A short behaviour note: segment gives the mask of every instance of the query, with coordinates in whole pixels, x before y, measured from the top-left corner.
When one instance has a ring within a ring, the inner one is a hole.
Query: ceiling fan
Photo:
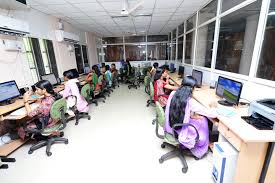
[[[152,16],[152,14],[133,14],[138,8],[142,7],[143,3],[144,5],[144,0],[139,1],[134,7],[130,8],[129,7],[128,0],[124,0],[121,12],[119,13],[122,15],[112,16],[112,18],[120,18],[131,17],[129,18],[136,17],[145,17]]]

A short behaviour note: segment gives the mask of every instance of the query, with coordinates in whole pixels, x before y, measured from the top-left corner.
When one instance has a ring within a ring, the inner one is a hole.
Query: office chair
[[[150,97],[148,101],[147,99],[147,105],[145,106],[149,107],[149,105],[153,105],[153,107],[155,103],[154,98],[154,87],[152,82],[151,81],[149,85],[150,91]]]
[[[103,96],[107,95],[109,98],[110,96],[111,91],[108,90],[106,86],[106,82],[103,75],[100,75],[98,79],[101,84],[102,82],[102,88],[100,93],[98,93],[102,96],[103,94]]]
[[[92,91],[92,87],[91,89],[90,84],[88,84],[84,85],[81,89],[81,96],[83,96],[89,104],[90,104],[94,103],[97,107],[98,105],[98,101],[96,98],[95,100],[94,93],[90,91]]]
[[[68,99],[70,97],[74,98],[75,104],[71,107],[68,108],[73,111],[75,115],[76,122],[75,125],[78,125],[79,124],[79,120],[82,118],[87,118],[89,121],[91,118],[91,116],[86,112],[82,112],[78,111],[76,104],[77,106],[77,97],[73,95],[71,95],[65,98]]]
[[[46,148],[46,152],[47,156],[51,156],[52,154],[50,151],[52,145],[56,142],[63,142],[68,145],[68,139],[61,137],[65,134],[61,131],[66,127],[67,122],[65,116],[65,112],[67,109],[67,104],[66,99],[62,98],[53,103],[52,108],[51,106],[50,116],[53,120],[60,121],[51,127],[44,126],[42,120],[42,128],[41,130],[35,129],[28,130],[26,131],[35,135],[40,135],[46,139],[41,141],[40,141],[30,147],[28,154],[32,154],[33,152],[34,151],[44,146],[48,146]]]
[[[184,156],[184,153],[180,146],[182,146],[181,145],[178,140],[176,129],[181,128],[187,127],[189,126],[194,128],[196,133],[196,135],[195,142],[197,143],[199,139],[199,134],[197,129],[191,124],[190,124],[179,123],[172,126],[173,132],[172,134],[169,133],[164,131],[164,138],[165,142],[162,143],[161,148],[165,148],[167,146],[173,149],[173,150],[161,156],[160,160],[159,158],[159,163],[163,163],[165,161],[174,157],[178,156],[181,161],[183,165],[182,172],[185,173],[188,171],[188,166],[186,160]],[[162,121],[157,118],[156,125],[156,126],[161,125],[163,126]],[[193,156],[197,161],[199,159]],[[160,110],[160,109],[158,105],[158,110]],[[161,113],[157,115],[162,115],[162,113]],[[156,130],[156,134],[158,134],[158,130],[157,132]],[[157,126],[156,129],[157,130]]]
[[[132,87],[136,89],[139,87],[140,87],[140,80],[139,82],[141,74],[136,68],[132,69],[134,70],[133,74],[134,72],[133,78],[131,75],[130,78],[128,80],[130,84],[128,86],[129,89],[133,88]]]
[[[112,82],[112,86],[115,90],[116,86],[119,87],[119,78],[118,80],[119,76],[114,74],[113,73]]]
[[[151,78],[149,76],[145,76],[144,79],[145,93],[148,93],[146,94],[150,95],[150,86]]]
[[[163,127],[162,128],[164,127],[165,119],[165,115],[164,110],[160,104],[159,102],[154,103],[156,104],[156,119],[153,120],[153,124],[156,123],[156,127],[155,132],[157,137],[161,139],[164,139],[164,136],[159,134],[159,126]]]

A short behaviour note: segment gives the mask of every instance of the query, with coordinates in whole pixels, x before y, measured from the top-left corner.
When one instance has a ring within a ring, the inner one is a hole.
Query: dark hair
[[[165,70],[160,68],[159,67],[156,71],[156,72],[154,76],[154,81],[156,81],[160,79]]]
[[[68,71],[63,72],[63,76],[68,78],[69,79],[74,79],[75,77],[75,76],[72,70],[68,70]]]
[[[46,89],[47,93],[54,95],[55,93],[53,89],[53,87],[51,83],[47,80],[42,80],[38,82],[35,84],[35,88],[36,87],[43,90],[44,89]]]
[[[152,64],[154,65],[153,66],[154,68],[158,68],[159,64],[156,62]]]
[[[169,65],[164,65],[163,68],[164,70],[168,70],[169,72]]]
[[[117,66],[113,63],[110,65],[115,66]]]
[[[93,69],[98,77],[99,75],[100,77],[101,73],[97,65],[93,65],[92,67],[92,71]]]
[[[180,88],[177,90],[172,99],[170,105],[170,109],[169,116],[170,126],[173,127],[173,125],[177,124],[178,123],[182,123],[184,119],[185,114],[185,110],[187,103],[187,99],[192,95],[193,89],[196,84],[196,80],[191,76],[186,76],[188,77],[185,77]]]
[[[108,65],[105,66],[106,71],[109,70],[110,70],[110,66]]]

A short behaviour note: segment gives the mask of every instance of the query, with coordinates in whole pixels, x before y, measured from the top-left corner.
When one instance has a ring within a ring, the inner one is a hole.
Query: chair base
[[[79,120],[82,118],[87,118],[89,121],[91,118],[91,116],[87,113],[80,112],[76,112],[75,119],[76,117],[76,121],[75,125],[78,125],[79,124]]]
[[[155,102],[155,101],[150,99],[148,100],[147,101],[147,105],[145,106],[149,107],[150,105],[154,106]]]
[[[68,139],[60,137],[51,137],[46,140],[43,140],[38,142],[32,146],[31,147],[28,152],[28,154],[32,154],[35,150],[40,149],[42,147],[46,146],[46,152],[47,156],[51,156],[53,154],[50,151],[52,145],[56,142],[65,142],[63,143],[68,144]]]
[[[183,152],[179,147],[175,146],[172,145],[166,142],[163,142],[161,146],[163,148],[165,148],[167,146],[173,148],[173,150],[161,156],[160,160],[159,158],[159,163],[163,163],[165,161],[175,157],[179,157],[179,158],[181,161],[183,165],[182,172],[185,173],[188,171],[188,166],[184,156],[183,157]]]

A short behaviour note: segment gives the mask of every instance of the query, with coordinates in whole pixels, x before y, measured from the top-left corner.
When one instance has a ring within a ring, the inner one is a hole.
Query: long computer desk
[[[14,103],[4,106],[0,106],[0,123],[6,120],[14,120],[19,122],[24,121],[24,120],[27,116],[27,114],[25,115],[17,116],[13,116],[9,115],[11,112],[21,108],[25,106],[24,104],[24,100],[19,98],[15,100]],[[26,140],[17,139],[7,144],[0,146],[0,156],[6,157],[7,156],[15,150],[21,146],[28,141],[28,139]],[[62,84],[60,85],[55,87],[54,90],[57,94],[58,93],[64,90],[64,84]],[[78,78],[80,82],[81,85],[85,85],[87,82],[85,81],[86,75],[83,75]],[[32,103],[34,102],[29,102]]]
[[[247,105],[242,107],[230,107],[229,109],[234,111],[237,113],[232,117],[218,116],[218,130],[220,134],[219,141],[223,141],[226,140],[232,144],[239,152],[237,164],[235,172],[234,181],[236,183],[241,183],[245,182],[254,183],[258,182],[261,174],[269,142],[275,142],[275,131],[271,130],[258,130],[244,121],[241,116],[248,116],[248,109]],[[202,86],[201,88],[195,89],[193,93],[193,97],[204,106],[207,108],[210,108],[210,103],[215,102],[222,99],[215,95],[215,90],[210,88],[209,86]],[[176,85],[180,85],[182,80],[178,76],[175,72],[174,74],[170,74],[170,78]],[[275,170],[269,169],[266,180],[267,180],[268,176],[273,174]],[[275,160],[274,156],[273,159]]]

